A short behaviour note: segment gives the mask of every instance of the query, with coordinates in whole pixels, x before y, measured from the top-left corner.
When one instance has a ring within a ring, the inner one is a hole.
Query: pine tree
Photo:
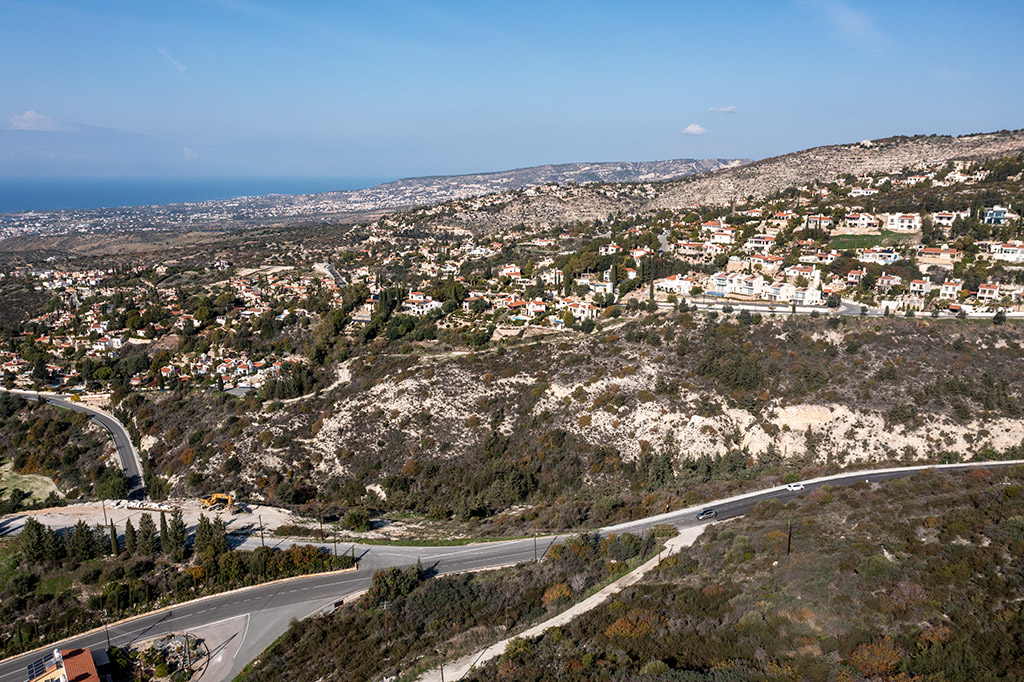
[[[112,520],[110,520],[109,523],[110,545],[110,551],[111,555],[116,556],[120,554],[120,543],[119,543],[117,531]]]
[[[46,528],[34,518],[28,517],[25,522],[19,537],[19,541],[21,552],[27,561],[33,564],[42,562],[45,557],[45,542]]]
[[[134,526],[129,518],[126,522],[125,531],[125,549],[128,554],[131,555],[135,554],[137,547],[137,538]]]
[[[140,516],[136,542],[137,552],[142,555],[151,555],[156,554],[160,547],[159,535],[155,524],[150,514],[147,513]]]
[[[46,561],[55,562],[62,560],[64,558],[66,551],[64,540],[58,532],[49,528],[45,528],[43,536],[43,553]]]
[[[173,561],[178,562],[183,561],[187,553],[187,528],[183,519],[182,513],[179,509],[174,512],[168,527],[167,539],[169,546],[169,554]]]

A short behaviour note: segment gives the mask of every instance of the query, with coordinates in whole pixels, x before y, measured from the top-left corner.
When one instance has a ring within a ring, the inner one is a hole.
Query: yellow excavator
[[[233,494],[215,493],[208,496],[200,498],[200,500],[204,509],[216,510],[225,509],[231,510],[234,502]]]

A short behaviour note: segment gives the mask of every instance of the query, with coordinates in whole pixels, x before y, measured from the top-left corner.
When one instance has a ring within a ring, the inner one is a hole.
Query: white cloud
[[[179,73],[183,73],[186,71],[187,67],[172,57],[167,51],[162,48],[158,48],[157,51],[158,53],[170,62]]]
[[[59,129],[57,121],[50,117],[40,114],[33,110],[29,110],[19,115],[14,115],[9,118],[11,129],[20,130],[54,131]]]
[[[188,147],[183,147],[183,157],[186,161],[190,161],[198,158],[199,155],[192,149]]]
[[[722,107],[714,107],[716,106],[709,107],[708,111],[714,113],[736,113],[738,110],[735,105],[729,105]]]
[[[682,133],[686,135],[700,136],[707,134],[707,130],[702,126],[696,123],[691,123],[683,129]]]

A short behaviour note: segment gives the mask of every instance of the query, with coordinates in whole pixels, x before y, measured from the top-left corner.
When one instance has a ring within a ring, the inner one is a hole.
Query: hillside
[[[531,529],[591,527],[654,511],[668,498],[693,501],[754,479],[866,461],[951,460],[982,450],[995,456],[1024,442],[1019,354],[1024,329],[1016,325],[980,327],[967,322],[894,319],[716,319],[688,314],[665,313],[626,321],[603,332],[548,340],[508,340],[494,351],[445,353],[433,343],[421,348],[382,345],[341,365],[335,388],[323,394],[269,405],[259,416],[247,414],[249,405],[224,398],[134,395],[121,408],[133,415],[157,474],[170,477],[175,495],[193,495],[200,490],[234,489],[254,498],[287,505],[328,504],[338,512],[366,505],[373,514],[396,512],[460,524],[458,532],[509,534]]]
[[[1015,559],[1024,548],[1024,471],[1019,467],[994,472],[922,473],[907,479],[816,490],[785,505],[777,501],[760,504],[747,517],[710,525],[697,541],[601,606],[533,640],[513,640],[504,655],[462,678],[477,681],[534,682],[540,680],[734,682],[769,680],[1018,680],[1022,662],[1021,563]],[[386,655],[381,603],[365,598],[328,615],[293,623],[286,634],[239,677],[248,682],[267,680],[416,679],[419,672],[438,665],[436,651],[443,651],[447,662],[523,629],[522,625],[564,609],[571,595],[583,595],[599,571],[616,572],[616,561],[639,550],[640,541],[627,535],[598,539],[582,534],[552,549],[541,562],[497,571],[404,582],[387,594],[392,621]]]
[[[605,605],[533,641],[520,641],[497,660],[468,675],[465,680],[533,681],[542,679],[627,681],[739,682],[761,680],[1021,680],[1024,623],[1019,606],[1022,584],[1021,563],[1015,559],[1024,547],[1024,523],[1020,467],[1008,472],[924,473],[907,480],[813,491],[800,501],[760,505],[746,518],[709,527],[699,541]],[[787,521],[792,520],[791,550],[787,549]]]
[[[370,210],[424,205],[547,184],[624,183],[665,181],[724,168],[730,168],[749,163],[750,159],[677,159],[673,160],[642,162],[597,162],[544,165],[504,171],[446,176],[431,176],[403,179],[362,190],[314,195],[343,200],[359,210]]]
[[[786,189],[807,184],[833,182],[837,177],[875,172],[895,172],[927,163],[934,164],[954,160],[976,160],[1010,155],[1024,150],[1024,130],[957,136],[895,137],[856,143],[818,147],[741,165],[711,171],[692,177],[659,183],[645,180],[646,184],[557,188],[539,192],[508,191],[474,200],[452,202],[439,206],[411,211],[406,217],[410,222],[473,231],[493,231],[525,224],[557,225],[602,218],[610,213],[654,211],[661,209],[677,209],[692,205],[722,205],[769,197]]]
[[[847,174],[858,175],[876,172],[894,172],[926,163],[934,164],[954,160],[977,160],[1010,155],[1024,149],[1024,130],[957,136],[935,136],[894,137],[851,144],[824,146],[758,161],[741,168],[733,168],[707,174],[690,182],[684,181],[667,183],[648,207],[656,208],[680,206],[695,202],[709,204],[741,203],[749,197],[763,198],[791,187],[817,182],[828,182]]]

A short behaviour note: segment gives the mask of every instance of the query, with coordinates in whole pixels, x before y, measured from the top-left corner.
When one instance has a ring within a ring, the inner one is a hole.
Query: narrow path
[[[604,603],[609,597],[638,582],[646,574],[660,565],[661,561],[681,548],[691,546],[704,530],[704,525],[681,529],[680,534],[668,540],[660,553],[628,574],[601,589],[600,591],[551,618],[538,624],[511,638],[507,638],[481,650],[457,660],[445,667],[444,680],[460,680],[470,671],[501,655],[511,640],[516,638],[529,639],[536,638],[551,628],[561,626]],[[418,678],[419,682],[441,682],[441,672],[439,668],[428,671]]]

